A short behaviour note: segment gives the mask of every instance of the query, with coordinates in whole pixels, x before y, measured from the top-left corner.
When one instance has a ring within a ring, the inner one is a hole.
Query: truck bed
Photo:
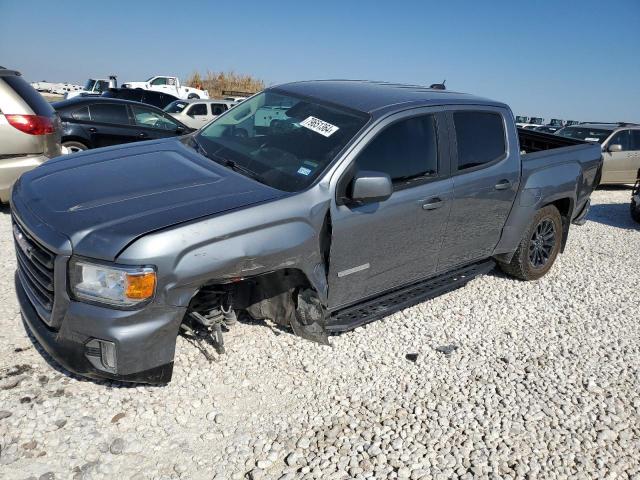
[[[581,140],[568,138],[553,134],[534,131],[522,128],[517,128],[517,130],[520,146],[521,153],[532,153],[540,151],[572,146],[590,143]]]

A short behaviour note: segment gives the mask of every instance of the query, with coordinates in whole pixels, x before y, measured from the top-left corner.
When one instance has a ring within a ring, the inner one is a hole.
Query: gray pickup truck
[[[566,243],[570,225],[584,223],[591,193],[599,181],[603,156],[598,145],[516,128],[511,110],[505,104],[464,94],[413,86],[359,81],[312,81],[287,84],[267,89],[235,107],[198,132],[184,137],[105,148],[56,159],[22,176],[12,192],[12,214],[17,257],[16,288],[25,323],[44,348],[63,366],[82,375],[161,384],[171,380],[176,339],[182,327],[187,335],[211,334],[212,344],[221,348],[223,330],[240,314],[285,325],[301,337],[327,344],[328,333],[344,331],[460,286],[499,265],[508,274],[528,281],[545,275]],[[282,112],[275,119],[255,121],[268,108]]]

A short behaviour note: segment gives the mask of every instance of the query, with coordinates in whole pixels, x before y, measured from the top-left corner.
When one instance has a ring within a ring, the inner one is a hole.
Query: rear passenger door
[[[330,250],[329,287],[329,307],[334,309],[351,304],[395,287],[430,276],[435,272],[439,251],[451,204],[452,182],[449,176],[449,157],[445,118],[431,110],[422,110],[397,115],[367,134],[358,151],[351,154],[349,167],[341,176],[336,188],[337,198],[331,213],[332,236]],[[351,205],[340,201],[343,192],[348,190],[350,182],[358,170],[384,172],[392,178],[394,188],[391,197],[384,201],[362,205]]]
[[[517,146],[509,147],[507,139],[504,110],[490,107],[461,106],[447,113],[452,137],[452,162],[453,198],[450,215],[440,254],[438,271],[446,271],[456,266],[489,257],[497,244],[516,195],[520,176],[520,160]]]
[[[135,135],[128,114],[126,105],[122,104],[108,103],[101,102],[89,105],[89,120],[85,127],[93,145],[96,147],[102,147],[130,142],[136,140]]]

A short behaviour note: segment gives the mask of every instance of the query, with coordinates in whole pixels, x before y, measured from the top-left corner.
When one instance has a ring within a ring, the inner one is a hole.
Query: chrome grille
[[[18,274],[21,282],[36,309],[41,316],[45,316],[44,320],[49,322],[54,302],[54,272],[55,254],[44,247],[31,237],[14,220],[13,230],[18,267]]]

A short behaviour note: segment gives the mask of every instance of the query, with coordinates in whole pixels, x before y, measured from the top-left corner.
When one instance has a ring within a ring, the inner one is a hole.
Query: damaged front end
[[[326,320],[328,315],[317,293],[310,285],[305,275],[297,269],[286,269],[281,271],[273,272],[254,277],[233,279],[231,282],[205,285],[191,300],[185,320],[182,327],[187,333],[197,338],[206,338],[211,342],[218,353],[224,353],[223,332],[231,327],[239,316],[246,313],[253,319],[270,321],[280,326],[291,327],[295,334],[305,339],[325,345],[329,345],[326,329]]]

